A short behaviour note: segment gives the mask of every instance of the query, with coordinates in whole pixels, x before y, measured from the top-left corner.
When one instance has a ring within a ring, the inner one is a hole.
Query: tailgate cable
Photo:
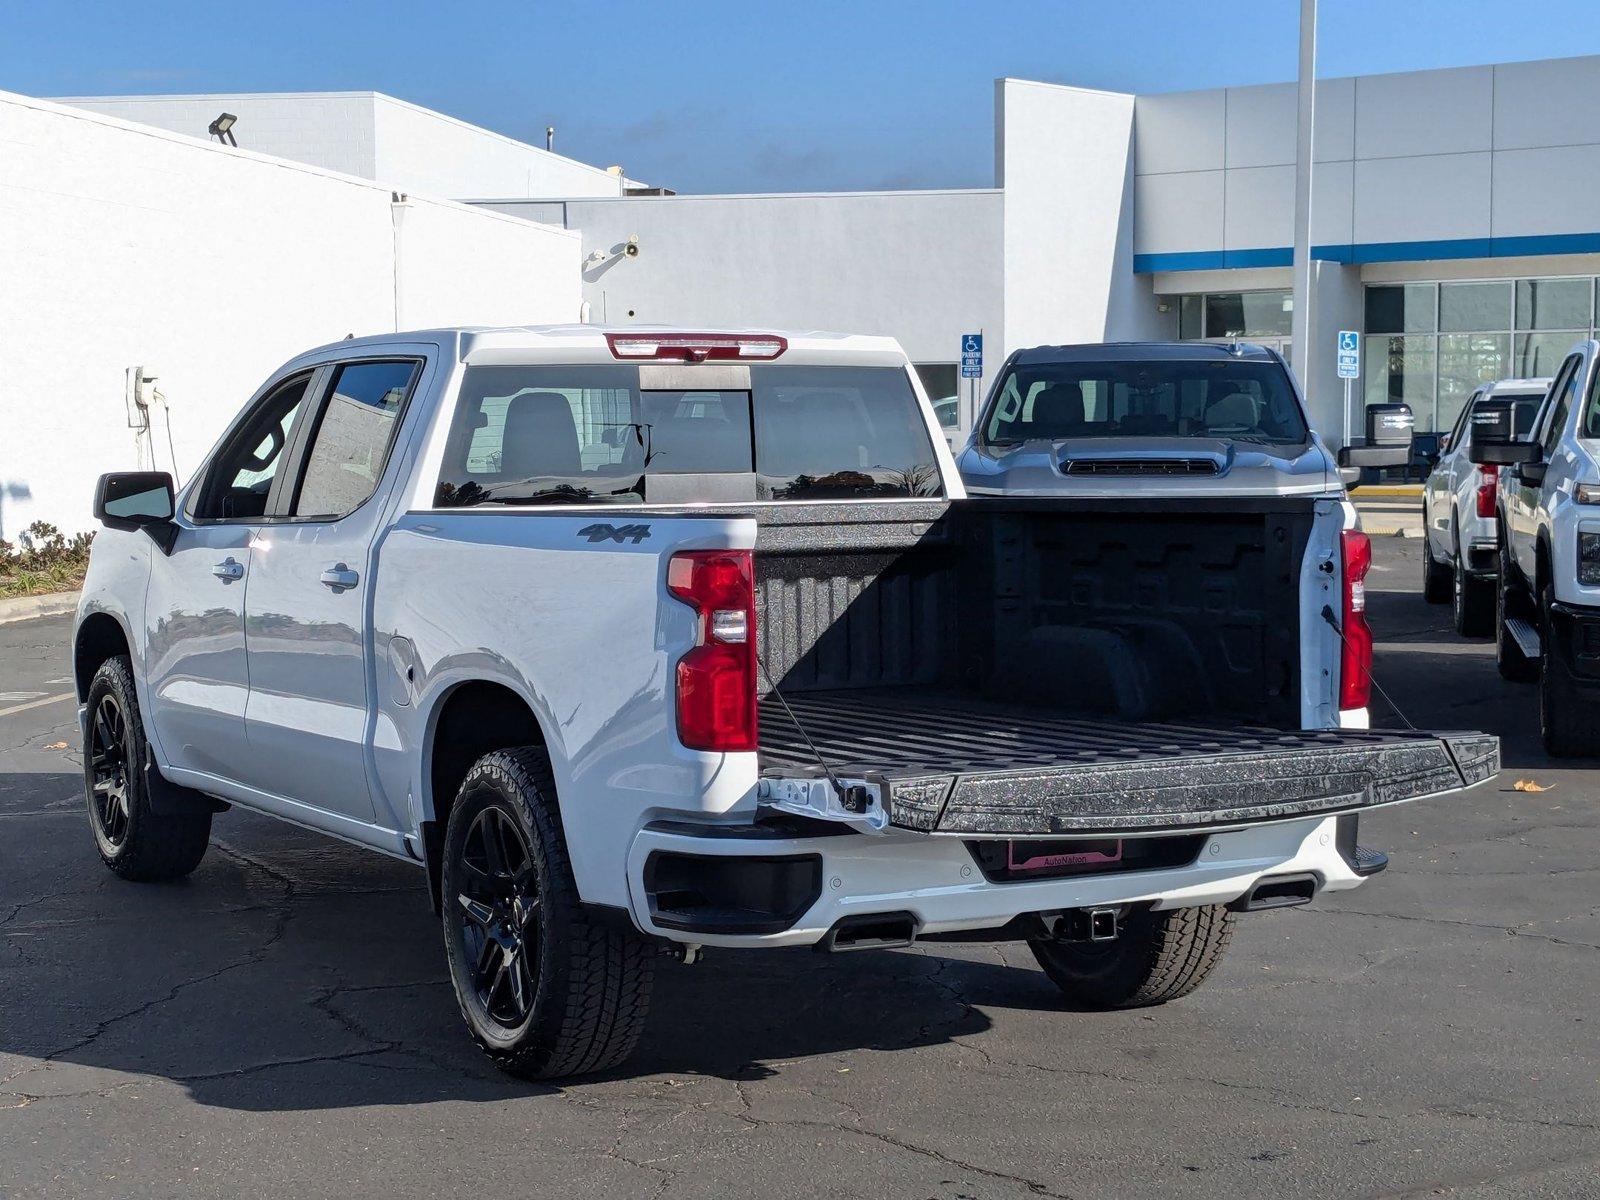
[[[1381,686],[1372,672],[1370,658],[1366,670],[1368,680],[1382,698],[1411,731],[1418,731],[1415,726]],[[1325,604],[1321,611],[1321,616],[1337,634],[1341,642],[1349,649],[1349,644],[1330,606]]]
[[[864,786],[843,784],[826,760],[783,695],[767,666],[758,648],[752,647],[761,675],[766,678],[771,693],[778,701],[817,761],[825,777],[834,790],[841,806],[849,813],[865,813],[872,803],[870,791]]]

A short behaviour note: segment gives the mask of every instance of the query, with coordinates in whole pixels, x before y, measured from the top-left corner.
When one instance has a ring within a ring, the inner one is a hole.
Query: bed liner
[[[1216,828],[1364,809],[1470,787],[1493,777],[1499,769],[1498,738],[1474,732],[1325,730],[1285,731],[1271,728],[1125,721],[1008,704],[968,694],[897,688],[785,694],[788,704],[834,773],[879,783],[891,824],[910,830],[965,836],[1105,836]],[[816,755],[781,705],[768,696],[760,712],[760,763],[764,774],[787,775],[819,771]]]

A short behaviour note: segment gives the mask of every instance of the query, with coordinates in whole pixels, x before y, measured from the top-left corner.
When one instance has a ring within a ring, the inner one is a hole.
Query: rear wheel
[[[1433,553],[1426,515],[1426,508],[1424,508],[1424,535],[1423,592],[1426,602],[1434,604],[1442,604],[1450,601],[1452,584],[1450,567],[1437,561]]]
[[[1093,1009],[1121,1009],[1161,1004],[1189,994],[1206,979],[1223,955],[1232,933],[1232,916],[1224,906],[1214,905],[1158,912],[1145,909],[1127,916],[1117,939],[1107,942],[1064,942],[1042,939],[1030,942],[1032,951],[1047,975],[1074,1004]]]
[[[1494,581],[1471,575],[1466,571],[1458,531],[1453,535],[1454,555],[1454,568],[1452,572],[1452,615],[1456,631],[1463,637],[1484,637],[1495,630],[1497,604]]]
[[[1529,616],[1525,595],[1517,580],[1508,547],[1502,534],[1499,547],[1499,569],[1496,582],[1496,607],[1495,630],[1497,667],[1503,678],[1516,682],[1530,682],[1538,678],[1540,671],[1540,660],[1526,656],[1507,628],[1508,618]]]
[[[443,933],[454,991],[473,1037],[492,1060],[512,1074],[542,1078],[580,1075],[614,1067],[633,1051],[646,1019],[657,949],[635,932],[592,923],[581,908],[566,849],[548,757],[536,747],[494,752],[479,759],[465,779],[448,821],[441,876]]]
[[[83,758],[90,825],[103,863],[122,878],[139,881],[156,881],[185,877],[198,866],[209,844],[211,813],[157,814],[146,790],[144,768],[149,756],[130,663],[126,657],[115,657],[102,664],[91,682],[86,704],[88,716]]]
[[[1554,639],[1551,635],[1550,605],[1553,599],[1551,585],[1547,582],[1540,592],[1543,634],[1539,694],[1542,738],[1546,752],[1555,757],[1583,757],[1600,755],[1600,707],[1593,696],[1581,689],[1566,662],[1552,650]]]

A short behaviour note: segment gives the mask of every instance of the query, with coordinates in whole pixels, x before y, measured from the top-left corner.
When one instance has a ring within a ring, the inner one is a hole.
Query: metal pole
[[[1347,377],[1343,382],[1342,422],[1343,428],[1342,445],[1347,446],[1351,443],[1351,381]]]
[[[1300,13],[1297,140],[1293,266],[1292,364],[1309,401],[1312,392],[1311,253],[1312,184],[1317,0],[1301,0]]]

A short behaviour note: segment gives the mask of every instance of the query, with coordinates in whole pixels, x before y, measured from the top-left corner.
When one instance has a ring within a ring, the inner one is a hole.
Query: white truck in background
[[[888,338],[582,327],[441,330],[345,341],[294,358],[264,383],[181,492],[160,473],[112,473],[99,482],[97,537],[73,636],[91,827],[106,865],[128,879],[174,878],[200,864],[215,813],[239,804],[418,865],[436,903],[451,978],[471,1035],[506,1070],[537,1076],[575,1075],[620,1063],[640,1036],[656,960],[709,946],[861,949],[945,938],[1028,941],[1047,974],[1079,1004],[1110,1008],[1163,1002],[1195,988],[1222,954],[1234,912],[1296,904],[1360,884],[1386,861],[1355,842],[1363,809],[1471,787],[1496,773],[1499,743],[1485,734],[1371,731],[1363,727],[1371,646],[1361,595],[1369,548],[1337,497],[969,497],[903,351]]]

